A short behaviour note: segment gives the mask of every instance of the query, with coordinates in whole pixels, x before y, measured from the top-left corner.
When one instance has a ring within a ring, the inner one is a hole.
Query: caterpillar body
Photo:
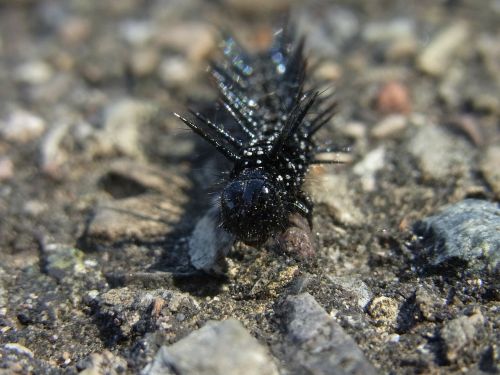
[[[217,199],[220,226],[239,240],[249,245],[260,245],[284,232],[291,224],[290,217],[300,215],[312,227],[312,201],[302,189],[305,175],[312,164],[326,162],[315,159],[318,153],[335,151],[331,148],[319,146],[314,137],[317,131],[329,121],[335,112],[336,104],[333,94],[320,95],[320,86],[306,80],[307,64],[304,54],[304,38],[295,41],[293,30],[286,28],[276,32],[270,49],[253,55],[244,50],[231,36],[223,41],[223,61],[211,64],[211,73],[219,90],[221,103],[230,116],[232,124],[215,123],[197,111],[191,111],[190,118],[175,114],[182,121],[232,162],[233,166]]]

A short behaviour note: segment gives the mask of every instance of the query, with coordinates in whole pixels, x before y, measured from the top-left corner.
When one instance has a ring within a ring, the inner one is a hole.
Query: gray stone
[[[187,202],[188,198],[184,192],[192,187],[189,180],[178,174],[173,173],[170,169],[157,167],[149,163],[140,162],[126,159],[118,159],[111,162],[105,173],[101,179],[101,185],[116,198],[121,197],[128,197],[124,185],[130,184],[135,186],[135,193],[138,195],[147,191],[154,191],[162,194],[166,197],[173,197],[179,205]],[[132,187],[128,194],[135,195]]]
[[[320,334],[323,327],[329,323],[331,319],[324,309],[323,309],[309,293],[304,293],[297,296],[289,296],[285,303],[284,309],[286,312],[286,325],[288,336],[297,344],[302,344]]]
[[[125,374],[127,367],[127,363],[125,359],[112,353],[105,349],[102,353],[93,353],[87,358],[78,365],[83,370],[78,374],[83,375],[112,375]]]
[[[446,180],[452,176],[462,176],[467,174],[472,158],[472,152],[465,140],[453,136],[437,126],[428,125],[424,125],[410,141],[408,145],[408,149],[411,155],[415,157],[424,179],[429,180]]]
[[[213,207],[199,220],[189,240],[189,254],[191,263],[196,269],[203,270],[207,272],[222,272],[221,268],[223,260],[231,248],[235,240],[234,236],[223,230],[219,224],[219,212],[218,207]]]
[[[303,373],[324,374],[375,374],[376,370],[366,358],[353,339],[342,328],[339,324],[332,319],[310,294],[305,293],[297,296],[288,296],[282,307],[283,317],[288,336],[291,343],[288,348],[291,361],[298,362]]]
[[[109,149],[109,151],[113,151],[125,155],[138,158],[142,157],[142,151],[139,144],[140,142],[141,127],[151,119],[155,112],[155,107],[145,102],[131,99],[122,99],[111,104],[106,110],[104,114],[104,128],[97,136],[103,150]]]
[[[87,239],[94,243],[112,243],[125,240],[139,240],[150,241],[156,239],[162,239],[167,234],[173,230],[175,226],[179,221],[183,212],[179,203],[173,199],[169,199],[164,195],[151,193],[128,198],[114,200],[109,202],[100,204],[95,210],[95,212],[87,228],[86,235]]]
[[[263,346],[254,338],[248,332],[241,323],[233,319],[220,322],[212,321],[207,323],[204,327],[192,333],[185,338],[170,346],[163,346],[157,353],[153,361],[142,370],[143,375],[177,374],[190,375],[200,374],[211,375],[224,375],[228,374],[237,375],[277,375],[278,371],[275,364]]]
[[[444,343],[447,359],[452,362],[456,361],[458,357],[466,351],[468,344],[471,344],[474,339],[480,332],[482,326],[485,324],[485,320],[479,309],[470,316],[462,316],[447,322],[441,330],[441,337]]]
[[[321,177],[305,186],[309,191],[315,203],[325,205],[330,215],[337,221],[345,225],[358,226],[362,224],[364,219],[363,213],[354,203],[353,199],[352,182],[346,175],[334,174],[328,174]]]
[[[359,309],[363,311],[372,298],[372,293],[366,284],[361,280],[353,276],[328,276],[328,279],[331,281],[333,289],[334,299],[341,299],[344,304],[350,305],[354,304]]]
[[[469,37],[470,31],[468,25],[463,22],[458,21],[450,25],[439,33],[437,35],[421,52],[417,59],[417,67],[426,73],[437,76],[442,75],[446,72],[449,67],[453,57],[457,54],[459,49],[464,46]]]
[[[336,6],[329,9],[325,17],[330,38],[333,38],[338,45],[351,41],[359,33],[360,21],[357,13],[352,11],[349,7]]]
[[[484,269],[497,272],[500,264],[500,217],[500,208],[498,204],[480,200],[469,199],[444,207],[439,213],[417,222],[414,226],[415,233],[423,238],[424,247],[427,253],[425,258],[431,265],[436,266],[443,264],[453,264],[456,260],[467,263],[467,269],[478,271]]]

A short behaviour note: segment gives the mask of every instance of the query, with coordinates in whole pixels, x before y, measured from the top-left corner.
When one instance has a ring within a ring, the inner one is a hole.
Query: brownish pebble
[[[392,81],[384,84],[379,90],[376,101],[376,110],[383,114],[394,113],[408,114],[411,110],[411,99],[408,90],[405,85],[400,82]]]

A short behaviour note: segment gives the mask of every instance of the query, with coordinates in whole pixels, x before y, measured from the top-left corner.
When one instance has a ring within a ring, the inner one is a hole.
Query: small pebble
[[[451,24],[435,36],[431,41],[421,52],[417,58],[417,65],[419,69],[428,74],[436,76],[442,76],[449,68],[453,58],[457,55],[460,48],[466,45],[470,35],[470,31],[468,25],[464,22],[458,22]]]
[[[61,167],[66,163],[68,156],[66,152],[62,148],[63,139],[65,138],[71,128],[71,124],[67,122],[61,122],[56,124],[47,132],[40,145],[40,159],[39,163],[43,172],[54,178],[60,177],[61,173]]]
[[[345,135],[356,139],[361,139],[365,137],[366,133],[366,126],[364,123],[358,122],[349,122],[339,130]]]
[[[385,56],[388,61],[392,61],[396,62],[404,59],[413,58],[417,52],[419,46],[416,37],[409,37],[407,38],[397,39],[392,42],[387,48],[385,52]]]
[[[34,353],[28,348],[20,344],[16,343],[6,343],[3,347],[7,350],[18,352],[17,353],[25,355],[31,358],[35,357],[34,356]]]
[[[149,21],[127,20],[121,23],[120,27],[120,31],[122,38],[132,45],[143,45],[153,38],[154,32],[152,25]]]
[[[468,172],[473,156],[473,152],[465,140],[455,136],[439,127],[427,124],[420,128],[415,136],[411,138],[407,147],[410,154],[416,158],[419,167],[425,180],[446,180],[451,176],[465,176]]]
[[[335,81],[341,78],[342,74],[342,70],[340,66],[339,65],[332,62],[322,63],[314,72],[314,74],[318,79],[322,80],[331,81]]]
[[[398,316],[399,308],[399,303],[392,298],[384,296],[380,296],[373,299],[368,307],[368,313],[375,319],[376,323],[382,325],[393,326],[396,322]]]
[[[396,81],[391,82],[388,82],[383,85],[378,92],[376,102],[377,111],[383,114],[394,113],[408,114],[411,110],[411,99],[407,87],[403,84]]]
[[[345,225],[360,226],[364,221],[364,216],[360,209],[355,205],[352,198],[353,196],[351,181],[345,175],[330,174],[321,176],[312,184],[308,184],[306,188],[310,193],[314,202],[318,204],[324,204],[332,217],[337,221]]]
[[[437,298],[433,292],[428,290],[423,287],[419,287],[415,293],[415,304],[418,308],[422,314],[423,318],[429,321],[436,321],[436,313],[442,310],[446,303],[446,299]]]
[[[399,343],[400,339],[401,338],[399,334],[393,334],[388,336],[388,340],[387,341],[391,343]]]
[[[11,159],[7,157],[0,157],[0,182],[5,181],[11,179],[14,175],[14,165]]]
[[[130,66],[132,71],[136,76],[141,77],[149,75],[153,73],[157,67],[160,60],[160,56],[156,49],[150,48],[141,48],[141,49],[133,51],[130,57]]]
[[[168,26],[163,29],[156,36],[156,41],[159,45],[173,50],[177,52],[181,52],[184,57],[191,62],[201,62],[215,49],[217,40],[216,31],[211,25],[200,23],[191,22]]]
[[[23,110],[16,110],[10,114],[6,120],[0,122],[0,133],[3,138],[9,141],[24,143],[37,139],[46,129],[46,123],[42,118]]]
[[[155,109],[152,105],[138,100],[128,99],[122,99],[110,104],[105,110],[104,117],[104,128],[101,134],[99,134],[98,139],[104,153],[107,148],[111,152],[115,151],[121,154],[141,159],[144,155],[140,146],[141,127],[146,124],[154,113]]]
[[[485,323],[485,320],[480,310],[476,310],[471,316],[462,316],[447,322],[441,330],[440,335],[444,343],[446,356],[448,361],[454,362],[467,351],[467,346],[473,344],[473,341]]]
[[[325,23],[323,34],[324,37],[312,42],[315,46],[320,47],[321,42],[326,42],[323,46],[323,52],[328,49],[327,44],[333,44],[337,46],[347,45],[354,38],[359,34],[360,24],[359,15],[348,6],[344,6],[335,4],[335,5],[327,9],[322,17],[324,17]],[[317,21],[317,14],[311,12],[310,16],[312,20]],[[314,33],[314,27],[319,30],[318,23],[314,21],[312,33]],[[322,35],[317,32],[316,31],[317,36]]]
[[[291,362],[298,362],[305,369],[304,373],[321,375],[334,374],[375,374],[376,370],[366,358],[352,337],[333,319],[327,313],[311,295],[307,293],[288,296],[281,307],[281,315],[289,340],[288,348],[296,350],[291,351]]]
[[[45,83],[51,79],[53,75],[53,71],[50,65],[43,61],[37,60],[23,63],[15,69],[14,75],[18,82],[27,84],[36,85]]]
[[[79,365],[80,370],[79,375],[96,375],[107,374],[112,375],[117,374],[122,374],[126,372],[127,368],[127,361],[123,358],[119,356],[114,354],[107,350],[102,351],[104,352],[98,353],[93,353],[84,360]]]
[[[160,78],[166,85],[171,86],[177,86],[185,84],[194,80],[194,78],[197,74],[197,70],[193,63],[191,63],[183,57],[178,56],[174,56],[165,58],[161,63],[159,67],[159,74]]]
[[[70,17],[63,22],[59,27],[58,31],[60,36],[65,43],[70,44],[78,44],[84,42],[90,35],[92,31],[92,27],[90,22],[88,19],[81,17]]]
[[[332,284],[333,293],[332,297],[336,300],[343,300],[343,304],[355,304],[362,312],[373,297],[371,291],[363,281],[354,276],[329,276],[327,277]]]
[[[408,18],[396,18],[394,19],[382,22],[376,21],[367,23],[364,28],[362,36],[367,42],[383,42],[410,38],[415,35],[415,25],[413,20]]]
[[[386,151],[384,146],[381,146],[371,151],[360,161],[353,167],[353,172],[361,178],[362,185],[364,191],[374,191],[376,188],[376,173],[384,167],[385,163],[385,155]]]
[[[400,115],[391,115],[386,117],[379,122],[372,128],[371,133],[372,136],[377,139],[384,139],[393,137],[401,133],[406,129],[407,125],[407,120],[406,116]]]

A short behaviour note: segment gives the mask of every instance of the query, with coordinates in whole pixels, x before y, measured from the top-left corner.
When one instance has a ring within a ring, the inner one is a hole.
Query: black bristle
[[[325,95],[317,88],[306,90],[307,61],[304,57],[305,38],[301,38],[295,42],[293,29],[288,28],[277,32],[270,50],[251,56],[230,36],[225,39],[223,45],[224,60],[211,63],[212,77],[219,90],[221,102],[234,121],[234,126],[228,127],[214,123],[197,112],[191,112],[196,122],[177,115],[180,119],[234,163],[219,197],[221,226],[247,244],[260,244],[285,230],[289,224],[287,219],[293,214],[300,214],[311,224],[312,202],[302,190],[303,181],[310,165],[321,163],[336,163],[336,161],[322,161],[315,158],[317,153],[337,150],[331,147],[319,147],[312,136],[331,119],[337,109],[332,94]],[[225,129],[241,129],[232,135]]]

